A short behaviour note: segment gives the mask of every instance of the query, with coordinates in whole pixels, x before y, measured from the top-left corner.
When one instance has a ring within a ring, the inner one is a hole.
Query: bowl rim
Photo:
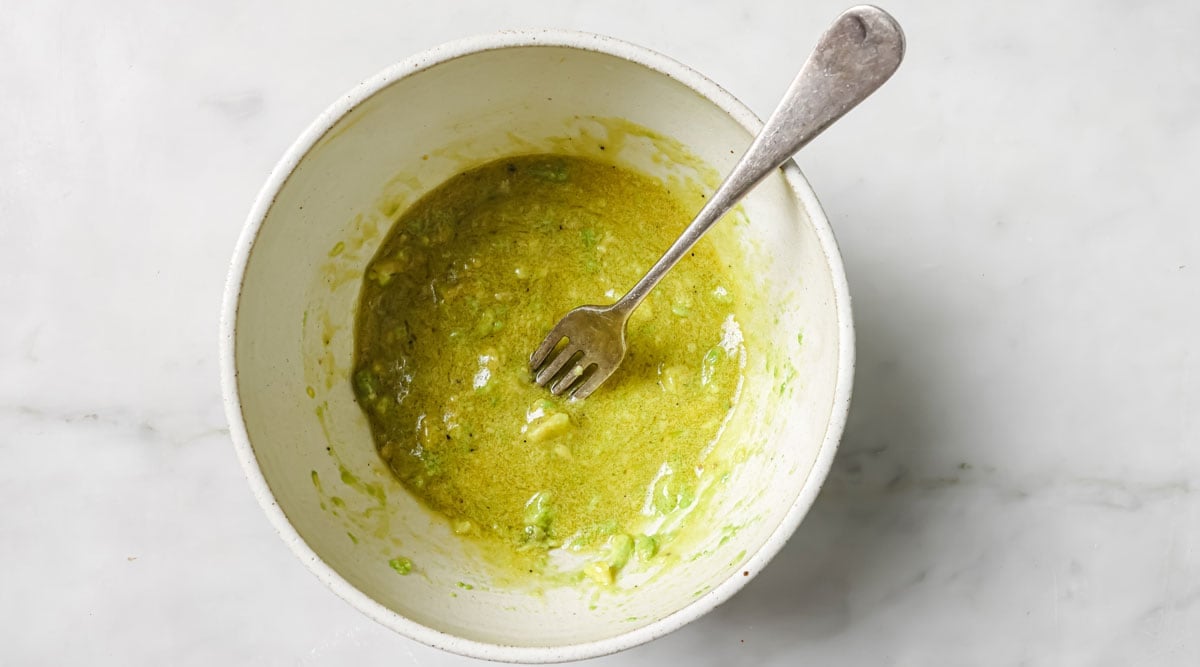
[[[837,374],[828,427],[812,467],[791,507],[763,544],[740,569],[750,576],[733,575],[671,614],[639,628],[600,640],[555,646],[513,646],[467,639],[420,624],[382,605],[344,579],[304,541],[277,502],[260,468],[245,426],[237,381],[236,346],[237,316],[246,267],[260,229],[280,191],[298,165],[338,121],[380,90],[399,80],[457,58],[495,50],[528,47],[568,48],[599,53],[630,61],[680,82],[725,112],[754,135],[762,128],[762,121],[733,95],[694,69],[646,47],[599,34],[557,29],[501,31],[458,39],[411,56],[360,82],[323,111],[283,154],[254,201],[229,266],[219,326],[221,386],[225,411],[236,453],[252,491],[277,533],[294,553],[334,593],[377,622],[413,640],[460,655],[496,661],[528,663],[563,662],[603,656],[646,643],[686,625],[720,605],[753,579],[784,546],[812,505],[829,472],[845,426],[851,398],[855,361],[855,343],[849,291],[843,263],[834,235],[816,195],[793,160],[784,165],[784,179],[809,216],[831,272],[838,332]]]

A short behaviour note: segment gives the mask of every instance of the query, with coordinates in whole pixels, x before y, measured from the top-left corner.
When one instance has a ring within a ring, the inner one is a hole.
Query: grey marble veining
[[[1200,236],[1194,197],[1200,166],[1200,4],[1179,0],[1145,3],[942,3],[907,0],[888,5],[908,31],[909,57],[894,80],[798,157],[835,226],[850,276],[859,340],[855,403],[835,468],[808,518],[773,564],[725,606],[675,634],[596,664],[829,665],[1196,665],[1200,658]],[[606,33],[657,49],[705,72],[762,114],[770,109],[839,3],[532,2],[356,3],[346,10],[319,3],[236,3],[7,3],[0,27],[0,479],[0,664],[346,664],[455,665],[471,662],[412,643],[371,622],[327,591],[276,538],[244,483],[225,430],[216,367],[216,322],[228,259],[253,196],[286,146],[333,98],[387,64],[448,39],[508,27],[554,26]]]

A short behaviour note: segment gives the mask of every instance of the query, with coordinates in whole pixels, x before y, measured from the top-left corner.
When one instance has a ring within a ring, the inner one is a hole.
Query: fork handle
[[[717,221],[764,179],[784,164],[800,149],[881,86],[897,69],[904,55],[904,36],[899,26],[891,16],[877,7],[862,5],[850,9],[841,15],[822,36],[797,76],[746,152],[696,217],[667,251],[631,290],[610,308],[627,318],[661,279]]]

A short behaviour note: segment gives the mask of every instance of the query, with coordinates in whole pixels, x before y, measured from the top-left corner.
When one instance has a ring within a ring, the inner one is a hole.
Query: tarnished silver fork
[[[610,306],[585,305],[568,312],[549,333],[529,359],[535,381],[557,395],[569,394],[578,399],[585,398],[613,374],[626,355],[625,328],[630,315],[664,276],[716,222],[760,182],[788,161],[795,153],[879,87],[893,74],[902,60],[905,48],[903,33],[894,19],[880,8],[863,5],[845,11],[821,37],[809,58],[752,144],[707,203],[668,250],[627,294]]]

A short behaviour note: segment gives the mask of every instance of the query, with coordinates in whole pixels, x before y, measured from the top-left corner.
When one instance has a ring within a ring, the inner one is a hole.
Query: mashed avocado
[[[665,536],[653,534],[655,519],[689,506],[706,471],[705,460],[737,398],[744,352],[735,314],[740,286],[706,240],[675,268],[631,318],[628,331],[629,354],[617,373],[585,401],[562,399],[531,383],[528,355],[563,313],[583,303],[610,303],[624,293],[674,240],[693,214],[660,181],[589,158],[539,155],[496,161],[454,176],[402,213],[366,270],[356,325],[353,389],[368,419],[378,452],[405,487],[428,507],[448,517],[456,533],[503,545],[514,553],[542,554],[557,546],[603,549],[608,559],[586,571],[593,580],[607,584],[631,556],[653,558]]]

